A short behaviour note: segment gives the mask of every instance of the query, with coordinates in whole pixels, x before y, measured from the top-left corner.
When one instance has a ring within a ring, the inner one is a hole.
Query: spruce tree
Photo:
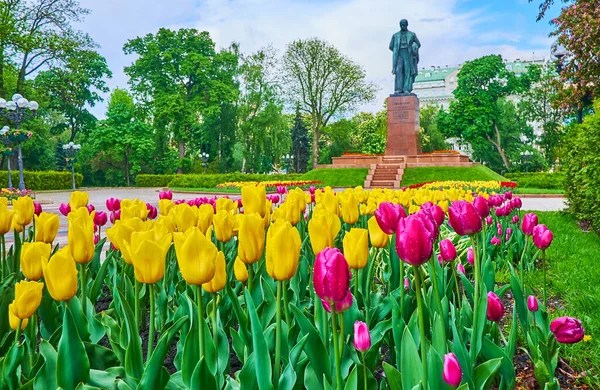
[[[297,105],[296,112],[294,121],[294,125],[291,131],[292,146],[291,150],[291,154],[293,157],[293,165],[296,172],[306,172],[308,166],[310,146],[310,142],[307,128],[304,126],[298,105]]]

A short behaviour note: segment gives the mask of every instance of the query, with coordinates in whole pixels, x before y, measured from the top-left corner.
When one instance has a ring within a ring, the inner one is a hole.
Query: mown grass
[[[559,189],[553,189],[535,188],[531,188],[523,187],[525,188],[518,187],[514,189],[513,193],[518,194],[563,194],[565,190]]]
[[[470,167],[431,167],[409,168],[405,170],[402,182],[402,186],[407,186],[420,183],[434,181],[485,181],[490,180],[507,181],[507,179],[488,168],[482,165],[474,165]]]
[[[173,191],[178,191],[188,193],[208,193],[213,194],[211,193],[219,194],[217,193],[236,194],[241,194],[241,188],[195,188],[173,187],[169,187]]]
[[[301,176],[300,180],[317,180],[321,181],[323,186],[340,187],[350,187],[363,186],[366,177],[368,173],[368,168],[320,168],[309,171]]]

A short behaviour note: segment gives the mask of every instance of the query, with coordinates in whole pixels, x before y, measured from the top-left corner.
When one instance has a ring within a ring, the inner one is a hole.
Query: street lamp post
[[[199,156],[203,164],[204,174],[206,174],[206,172],[208,165],[209,155],[210,154],[201,152]]]
[[[12,140],[17,142],[19,177],[19,189],[24,191],[25,187],[23,172],[22,150],[21,143],[29,139],[31,134],[27,133],[23,134],[20,130],[21,123],[35,116],[39,106],[37,102],[33,101],[30,102],[20,94],[14,94],[11,101],[0,98],[0,115],[7,118],[14,124],[15,130],[10,136]]]
[[[10,148],[11,141],[8,135],[10,129],[8,126],[4,126],[0,131],[0,136],[2,137],[4,145],[6,146],[6,150],[2,153],[7,157],[7,166],[8,184],[8,188],[11,189],[13,188],[12,184],[11,169],[10,162],[10,158],[13,154],[12,148]]]
[[[73,156],[80,150],[81,146],[80,144],[74,144],[72,141],[67,144],[63,144],[63,150],[65,150],[67,154],[66,163],[67,161],[67,168],[70,165],[72,176],[72,189],[76,191],[76,186],[74,170],[74,163],[78,160]]]
[[[528,175],[528,162],[530,157],[533,156],[533,152],[526,150],[528,151],[522,152],[521,151],[520,156],[525,160],[526,172]]]
[[[283,156],[282,157],[283,163],[285,164],[286,168],[286,173],[289,172],[290,166],[293,160],[294,155],[287,154]]]

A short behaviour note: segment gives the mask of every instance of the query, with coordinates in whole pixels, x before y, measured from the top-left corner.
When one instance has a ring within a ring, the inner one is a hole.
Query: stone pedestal
[[[419,102],[417,96],[390,96],[387,101],[387,117],[388,121],[387,130],[387,136],[385,156],[398,156],[417,155],[422,153],[421,148],[419,134],[420,129]]]

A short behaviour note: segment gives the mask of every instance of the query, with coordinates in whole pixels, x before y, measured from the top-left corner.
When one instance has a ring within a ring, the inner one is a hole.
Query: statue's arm
[[[419,49],[421,46],[420,42],[416,34],[414,36],[414,42],[417,43]]]
[[[392,51],[394,51],[395,35],[393,35],[390,42],[389,49]]]

